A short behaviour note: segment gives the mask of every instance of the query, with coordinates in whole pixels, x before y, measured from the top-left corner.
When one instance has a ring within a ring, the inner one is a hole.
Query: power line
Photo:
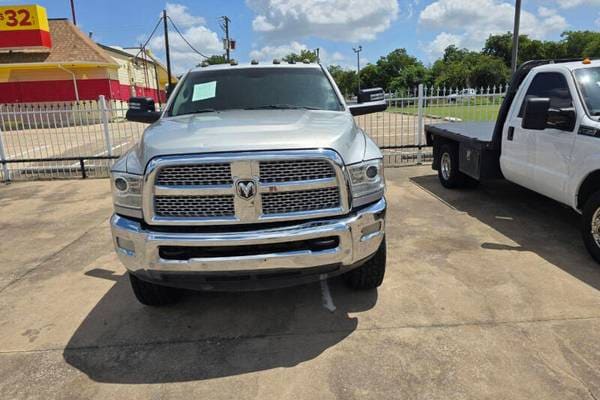
[[[147,45],[155,33],[163,19],[161,16],[157,22],[155,26],[150,35],[146,41],[142,46],[138,52],[134,57],[134,58],[138,58],[138,57],[143,50]]]
[[[196,49],[184,36],[177,27],[173,21],[170,17],[171,16],[167,16],[168,19],[171,23],[175,30],[184,42],[196,53],[205,58],[210,58],[204,54]]]

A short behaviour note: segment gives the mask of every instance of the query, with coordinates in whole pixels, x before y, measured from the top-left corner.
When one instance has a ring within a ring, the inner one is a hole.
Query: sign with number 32
[[[45,8],[37,5],[9,5],[7,6],[0,6],[0,49],[16,49],[38,47],[51,48],[51,37]]]

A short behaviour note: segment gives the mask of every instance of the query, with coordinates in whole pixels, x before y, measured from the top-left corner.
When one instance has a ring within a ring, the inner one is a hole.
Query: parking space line
[[[335,312],[336,308],[333,302],[328,284],[327,282],[326,275],[321,275],[321,282],[320,280],[322,299],[323,303],[323,307],[331,312]]]

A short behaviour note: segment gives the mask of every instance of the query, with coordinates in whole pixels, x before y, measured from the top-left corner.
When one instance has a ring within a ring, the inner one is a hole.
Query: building
[[[167,78],[166,68],[149,53],[125,49],[97,44],[66,19],[49,19],[48,24],[52,48],[35,50],[14,48],[6,51],[0,51],[0,103],[22,103],[67,102],[96,99],[101,95],[113,100],[126,100],[133,95],[152,97],[156,100],[164,101]]]
[[[156,101],[165,102],[165,89],[168,83],[168,76],[166,68],[155,58],[149,50],[143,51],[140,47],[124,48],[116,46],[109,46],[98,44],[119,66],[116,77],[113,81],[118,81],[118,88],[116,82],[112,82],[112,98],[126,101],[129,97],[138,96],[152,97]],[[177,80],[173,78],[174,83]]]

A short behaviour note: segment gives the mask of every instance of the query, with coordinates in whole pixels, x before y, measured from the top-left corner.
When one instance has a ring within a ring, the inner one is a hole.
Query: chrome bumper
[[[348,268],[368,258],[376,252],[384,238],[386,201],[382,200],[359,211],[337,219],[327,219],[301,223],[297,225],[242,232],[235,232],[232,226],[231,232],[209,233],[192,233],[158,232],[145,229],[137,222],[118,215],[112,215],[111,224],[114,245],[120,260],[129,271],[136,272],[150,271],[167,272],[234,272],[309,268],[335,264]],[[159,246],[220,247],[254,245],[300,241],[329,237],[339,237],[339,245],[335,248],[319,251],[294,251],[246,256],[233,255],[226,257],[197,258],[186,260],[169,260],[161,258],[159,254]]]

